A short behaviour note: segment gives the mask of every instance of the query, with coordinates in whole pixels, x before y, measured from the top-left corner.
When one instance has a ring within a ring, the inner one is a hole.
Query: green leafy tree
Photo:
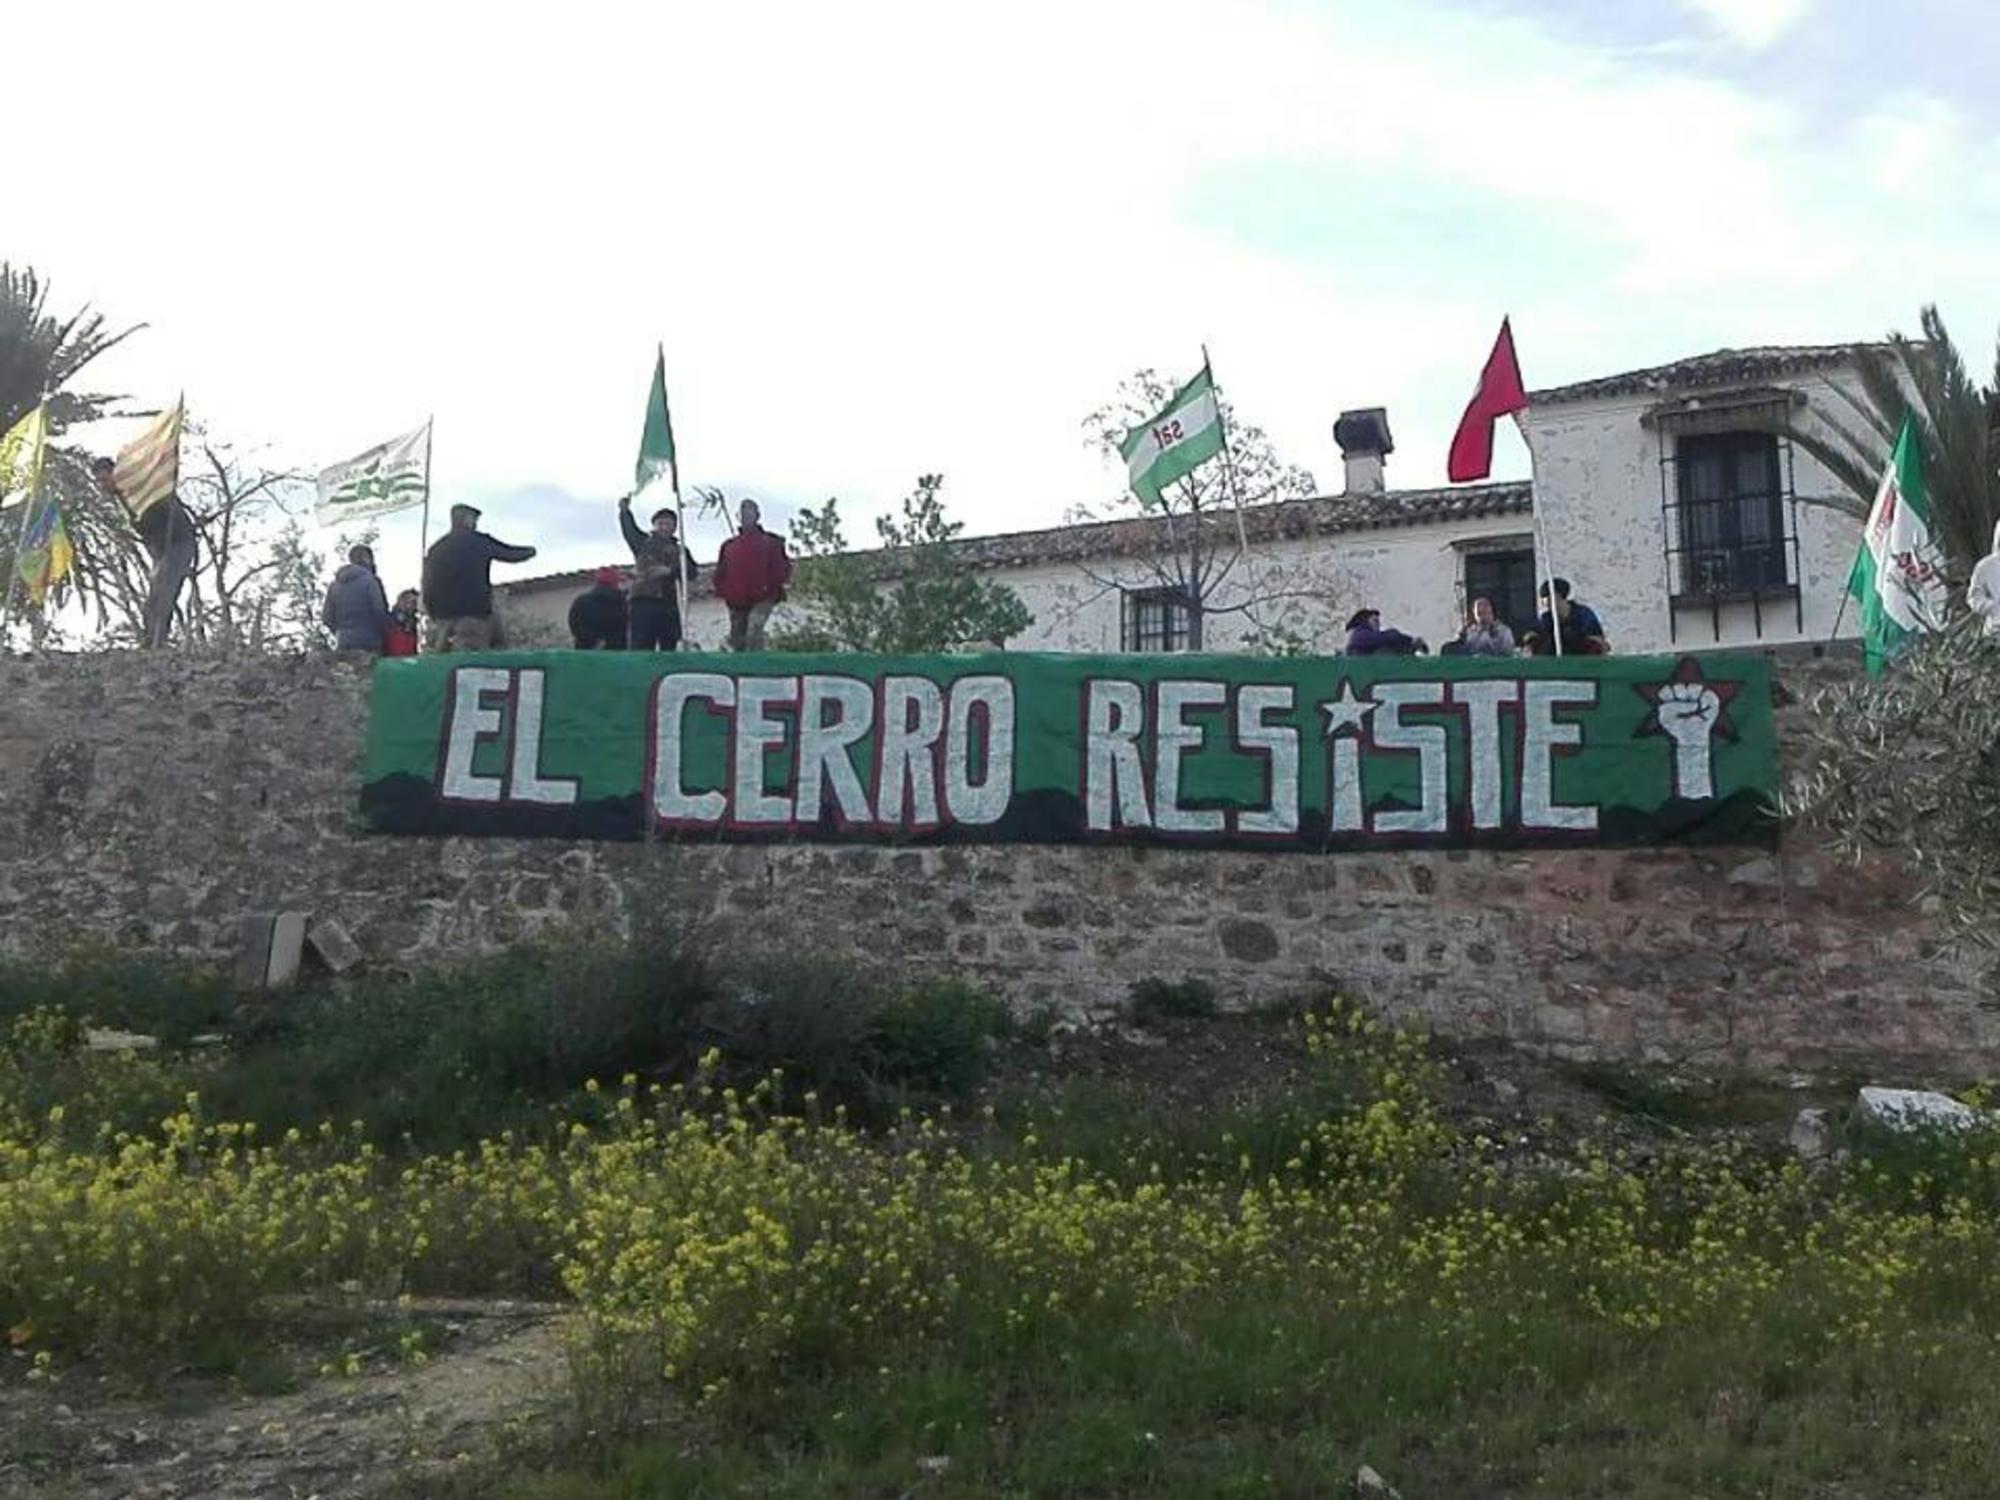
[[[1187,601],[1190,648],[1202,649],[1208,642],[1208,622],[1216,615],[1246,615],[1257,625],[1250,638],[1265,641],[1275,624],[1264,615],[1280,603],[1280,592],[1265,578],[1256,587],[1237,575],[1246,562],[1236,508],[1313,495],[1317,488],[1312,473],[1283,459],[1263,429],[1239,419],[1227,398],[1217,391],[1218,408],[1230,442],[1227,458],[1211,461],[1162,489],[1157,505],[1126,490],[1115,500],[1072,510],[1071,521],[1094,522],[1135,515],[1154,522],[1120,551],[1142,575],[1138,580],[1085,569],[1087,576],[1108,590],[1139,586],[1169,590]],[[1130,429],[1156,415],[1172,397],[1180,383],[1150,367],[1125,380],[1112,400],[1084,420],[1087,442],[1124,473],[1120,446]],[[1217,596],[1236,578],[1225,605]]]
[[[1856,858],[1874,854],[1899,857],[1965,938],[1987,946],[2000,945],[1995,923],[2000,921],[2000,644],[1982,636],[1979,621],[1968,615],[1939,635],[1924,637],[1879,679],[1855,679],[1817,694],[1804,721],[1798,766],[1786,789],[1786,811],[1824,835],[1837,850]]]
[[[1790,416],[1771,425],[1812,454],[1840,483],[1837,493],[1813,498],[1824,505],[1865,519],[1906,414],[1915,416],[1923,439],[1925,472],[1934,528],[1952,575],[1961,583],[1975,562],[1989,550],[1995,524],[2000,521],[2000,350],[1996,350],[1994,382],[1983,386],[1971,376],[1935,305],[1922,308],[1920,340],[1893,332],[1883,344],[1854,346],[1850,354],[1862,388],[1858,394],[1832,381],[1828,385],[1847,410],[1840,416],[1820,411],[1810,425]]]
[[[922,475],[896,515],[876,519],[880,550],[855,553],[846,542],[835,499],[801,512],[789,531],[790,548],[797,560],[783,628],[773,634],[780,649],[853,651],[886,654],[922,654],[1000,646],[1032,625],[1033,617],[1013,589],[979,577],[958,560],[953,545],[963,525],[946,517],[941,497],[943,475]]]
[[[63,509],[65,524],[76,554],[72,580],[80,595],[101,610],[122,597],[132,576],[142,576],[146,558],[123,508],[92,481],[86,454],[53,442],[70,428],[102,418],[118,396],[74,390],[71,384],[88,365],[137,331],[137,326],[114,332],[87,305],[66,316],[49,312],[49,288],[33,269],[0,262],[0,431],[4,431],[43,401],[47,402],[51,444],[46,458],[44,484]],[[41,636],[47,620],[29,607],[26,594],[10,574],[0,586],[13,591],[7,618]],[[26,517],[26,507],[16,506],[0,514],[0,556],[13,556],[16,530]]]

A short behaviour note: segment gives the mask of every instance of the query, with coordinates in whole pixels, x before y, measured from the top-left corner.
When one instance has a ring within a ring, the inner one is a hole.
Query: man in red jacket
[[[782,600],[793,569],[782,538],[762,530],[758,504],[747,499],[741,502],[739,532],[723,544],[713,574],[713,587],[728,609],[730,621],[729,647],[735,652],[764,650],[766,624],[774,606]]]

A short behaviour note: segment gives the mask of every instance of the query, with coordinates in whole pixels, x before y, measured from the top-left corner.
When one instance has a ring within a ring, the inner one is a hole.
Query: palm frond
[[[1865,516],[1894,441],[1905,420],[1913,420],[1921,437],[1933,528],[1951,575],[1962,580],[1987,549],[2000,514],[2000,344],[1996,345],[1994,385],[1983,387],[1971,377],[1935,305],[1921,308],[1919,339],[1892,332],[1883,345],[1855,346],[1851,359],[1860,387],[1858,395],[1836,381],[1824,382],[1855,420],[1818,412],[1819,431],[1785,419],[1776,425],[1823,465],[1858,504],[1853,513]],[[1850,510],[1843,498],[1829,497],[1835,509]]]
[[[83,369],[145,325],[137,325],[112,333],[100,315],[86,305],[64,319],[47,313],[49,290],[32,269],[0,263],[0,430],[18,420],[41,401],[59,392]],[[89,420],[112,398],[99,396],[51,409],[52,427],[59,432],[68,420]]]

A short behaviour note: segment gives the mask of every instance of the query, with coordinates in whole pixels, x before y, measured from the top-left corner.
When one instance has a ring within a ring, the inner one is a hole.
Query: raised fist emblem
[[[1706,682],[1697,661],[1686,657],[1678,665],[1672,679],[1665,683],[1638,685],[1637,689],[1653,706],[1640,728],[1639,734],[1662,734],[1671,741],[1675,785],[1673,794],[1682,799],[1710,799],[1716,795],[1713,768],[1713,741],[1718,733],[1732,741],[1736,735],[1727,715],[1727,706],[1740,684]]]

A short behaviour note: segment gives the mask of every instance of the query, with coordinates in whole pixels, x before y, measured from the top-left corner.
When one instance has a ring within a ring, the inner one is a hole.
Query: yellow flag
[[[46,436],[46,406],[38,405],[10,428],[0,440],[0,509],[33,498],[39,490]]]
[[[48,495],[39,508],[30,508],[17,553],[17,570],[35,605],[40,606],[51,588],[62,582],[71,570],[75,555],[64,524],[59,503],[53,495]]]
[[[112,482],[135,518],[173,494],[178,482],[178,461],[184,401],[183,397],[143,434],[118,452]]]

